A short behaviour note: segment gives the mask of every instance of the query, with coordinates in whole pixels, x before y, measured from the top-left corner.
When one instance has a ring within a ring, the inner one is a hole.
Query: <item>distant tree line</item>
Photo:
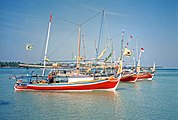
[[[7,67],[13,67],[11,68],[15,67],[13,68],[22,67],[18,65],[21,64],[25,64],[27,63],[17,62],[4,62],[0,61],[0,68]],[[43,65],[43,63],[28,63],[31,65]]]
[[[0,62],[0,67],[19,67],[20,62]]]

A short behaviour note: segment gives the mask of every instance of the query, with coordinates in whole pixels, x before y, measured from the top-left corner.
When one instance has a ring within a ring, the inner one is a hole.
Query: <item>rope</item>
[[[102,11],[99,12],[90,18],[80,24],[80,26],[88,22],[92,19],[99,15],[101,12],[104,12]],[[59,46],[60,46],[65,43],[63,42],[67,40],[78,30],[78,29],[78,28],[74,30],[67,38],[63,40]],[[68,23],[79,26],[79,24],[74,23],[70,21],[64,20],[62,21]],[[49,54],[48,58],[49,57],[59,48],[57,47],[54,51],[53,50],[51,54]]]
[[[80,26],[86,23],[92,19],[97,16],[102,12],[104,11],[100,11],[100,12],[96,14],[92,17],[80,24]]]
[[[68,37],[61,42],[59,46],[62,46],[66,40],[67,40],[79,29],[75,29]],[[52,54],[49,54],[48,58],[49,57],[53,54],[55,54],[53,53],[57,51],[56,50],[60,47],[56,47],[56,49],[55,49],[50,53]]]
[[[96,59],[98,57],[99,49],[100,42],[102,29],[103,21],[104,13],[104,9],[102,12],[102,16],[100,28],[99,36],[98,45],[96,53]]]
[[[109,40],[111,40],[110,37],[108,28],[107,21],[105,14],[104,13],[104,18],[106,22],[105,23],[107,34]]]

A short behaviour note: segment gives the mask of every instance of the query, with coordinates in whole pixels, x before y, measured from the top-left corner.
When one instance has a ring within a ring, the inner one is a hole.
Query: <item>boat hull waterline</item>
[[[128,75],[121,77],[120,81],[123,82],[136,82],[137,80],[137,75],[135,74],[131,75]]]
[[[137,81],[146,80],[152,80],[154,76],[154,74],[148,73],[139,73],[141,74],[137,74]]]
[[[73,83],[61,83],[45,84],[30,84],[26,83],[26,84],[24,83],[20,85],[16,84],[14,87],[15,90],[18,91],[29,91],[33,90],[42,91],[55,91],[53,90],[62,91],[90,91],[99,90],[114,91],[117,87],[119,83],[119,79],[116,79],[112,80],[100,80],[93,82],[89,82]]]

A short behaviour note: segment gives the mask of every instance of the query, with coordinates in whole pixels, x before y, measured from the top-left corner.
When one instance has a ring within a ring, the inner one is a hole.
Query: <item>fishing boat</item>
[[[123,51],[123,47],[124,37],[124,29],[122,32],[121,48],[121,56],[119,62],[119,67],[122,68],[122,69],[118,70],[118,74],[121,73],[122,75],[121,79],[119,80],[122,82],[136,82],[137,78],[137,76],[135,72],[131,71],[128,72],[124,71],[123,72],[123,56],[128,56],[126,55],[130,56],[131,54],[131,52],[128,48]]]
[[[133,73],[133,70],[127,69],[129,70],[125,69],[123,70],[122,71],[122,76],[120,80],[122,82],[136,82],[137,80],[137,75],[134,71]]]
[[[48,29],[47,39],[45,53],[43,71],[42,76],[39,77],[38,75],[34,76],[30,75],[25,77],[25,81],[23,81],[23,77],[19,78],[17,78],[17,81],[15,85],[14,84],[14,89],[17,91],[61,91],[89,91],[102,90],[111,91],[116,90],[117,87],[120,81],[121,75],[122,74],[116,74],[112,76],[105,78],[95,77],[80,75],[80,37],[81,39],[80,31],[81,27],[79,24],[78,39],[78,56],[76,70],[76,74],[72,76],[57,76],[53,74],[49,74],[47,78],[45,75],[45,72],[46,64],[45,60],[47,59],[47,52],[49,37],[51,24],[52,22],[52,15],[50,15],[50,19]]]
[[[81,74],[77,75],[77,74],[68,76],[70,75],[67,74],[59,75],[54,74],[54,72],[52,72],[47,75],[49,76],[36,75],[32,75],[17,77],[17,81],[14,87],[15,90],[18,91],[70,91],[94,91],[98,90],[107,91],[115,91],[120,81],[121,75],[122,74],[116,74],[108,77],[96,76],[83,75]]]
[[[141,71],[138,73],[137,74],[137,79],[138,81],[145,80],[152,80],[154,76],[155,70],[155,62],[151,70],[151,71],[146,70],[148,71]]]
[[[62,91],[89,91],[102,90],[111,91],[116,90],[117,87],[119,83],[119,77],[111,77],[107,79],[96,79],[86,82],[84,79],[84,82],[77,82],[69,83],[71,82],[51,83],[44,82],[34,83],[28,83],[19,81],[15,84],[14,89],[17,91],[39,90],[45,91],[43,90],[49,91],[53,90]],[[75,78],[68,78],[71,79],[77,79]]]
[[[139,70],[141,69],[140,64],[141,55],[144,51],[144,48],[140,48],[140,52],[138,61],[136,69],[137,75],[137,81],[146,80],[152,80],[154,76],[155,70],[155,63],[154,63],[152,68],[151,71],[145,70],[146,71],[141,70],[143,71]]]
[[[126,75],[121,77],[120,81],[123,82],[136,82],[137,80],[137,75],[135,74],[129,74],[131,75]]]
[[[155,75],[148,72],[144,72],[142,73],[137,74],[137,79],[138,81],[143,80],[152,80],[154,76]]]

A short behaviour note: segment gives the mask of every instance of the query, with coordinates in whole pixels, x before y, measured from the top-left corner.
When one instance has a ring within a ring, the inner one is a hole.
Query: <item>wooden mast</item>
[[[76,68],[77,70],[77,77],[80,73],[80,45],[81,39],[80,41],[81,37],[81,26],[79,24],[78,33],[78,51],[77,64]]]

